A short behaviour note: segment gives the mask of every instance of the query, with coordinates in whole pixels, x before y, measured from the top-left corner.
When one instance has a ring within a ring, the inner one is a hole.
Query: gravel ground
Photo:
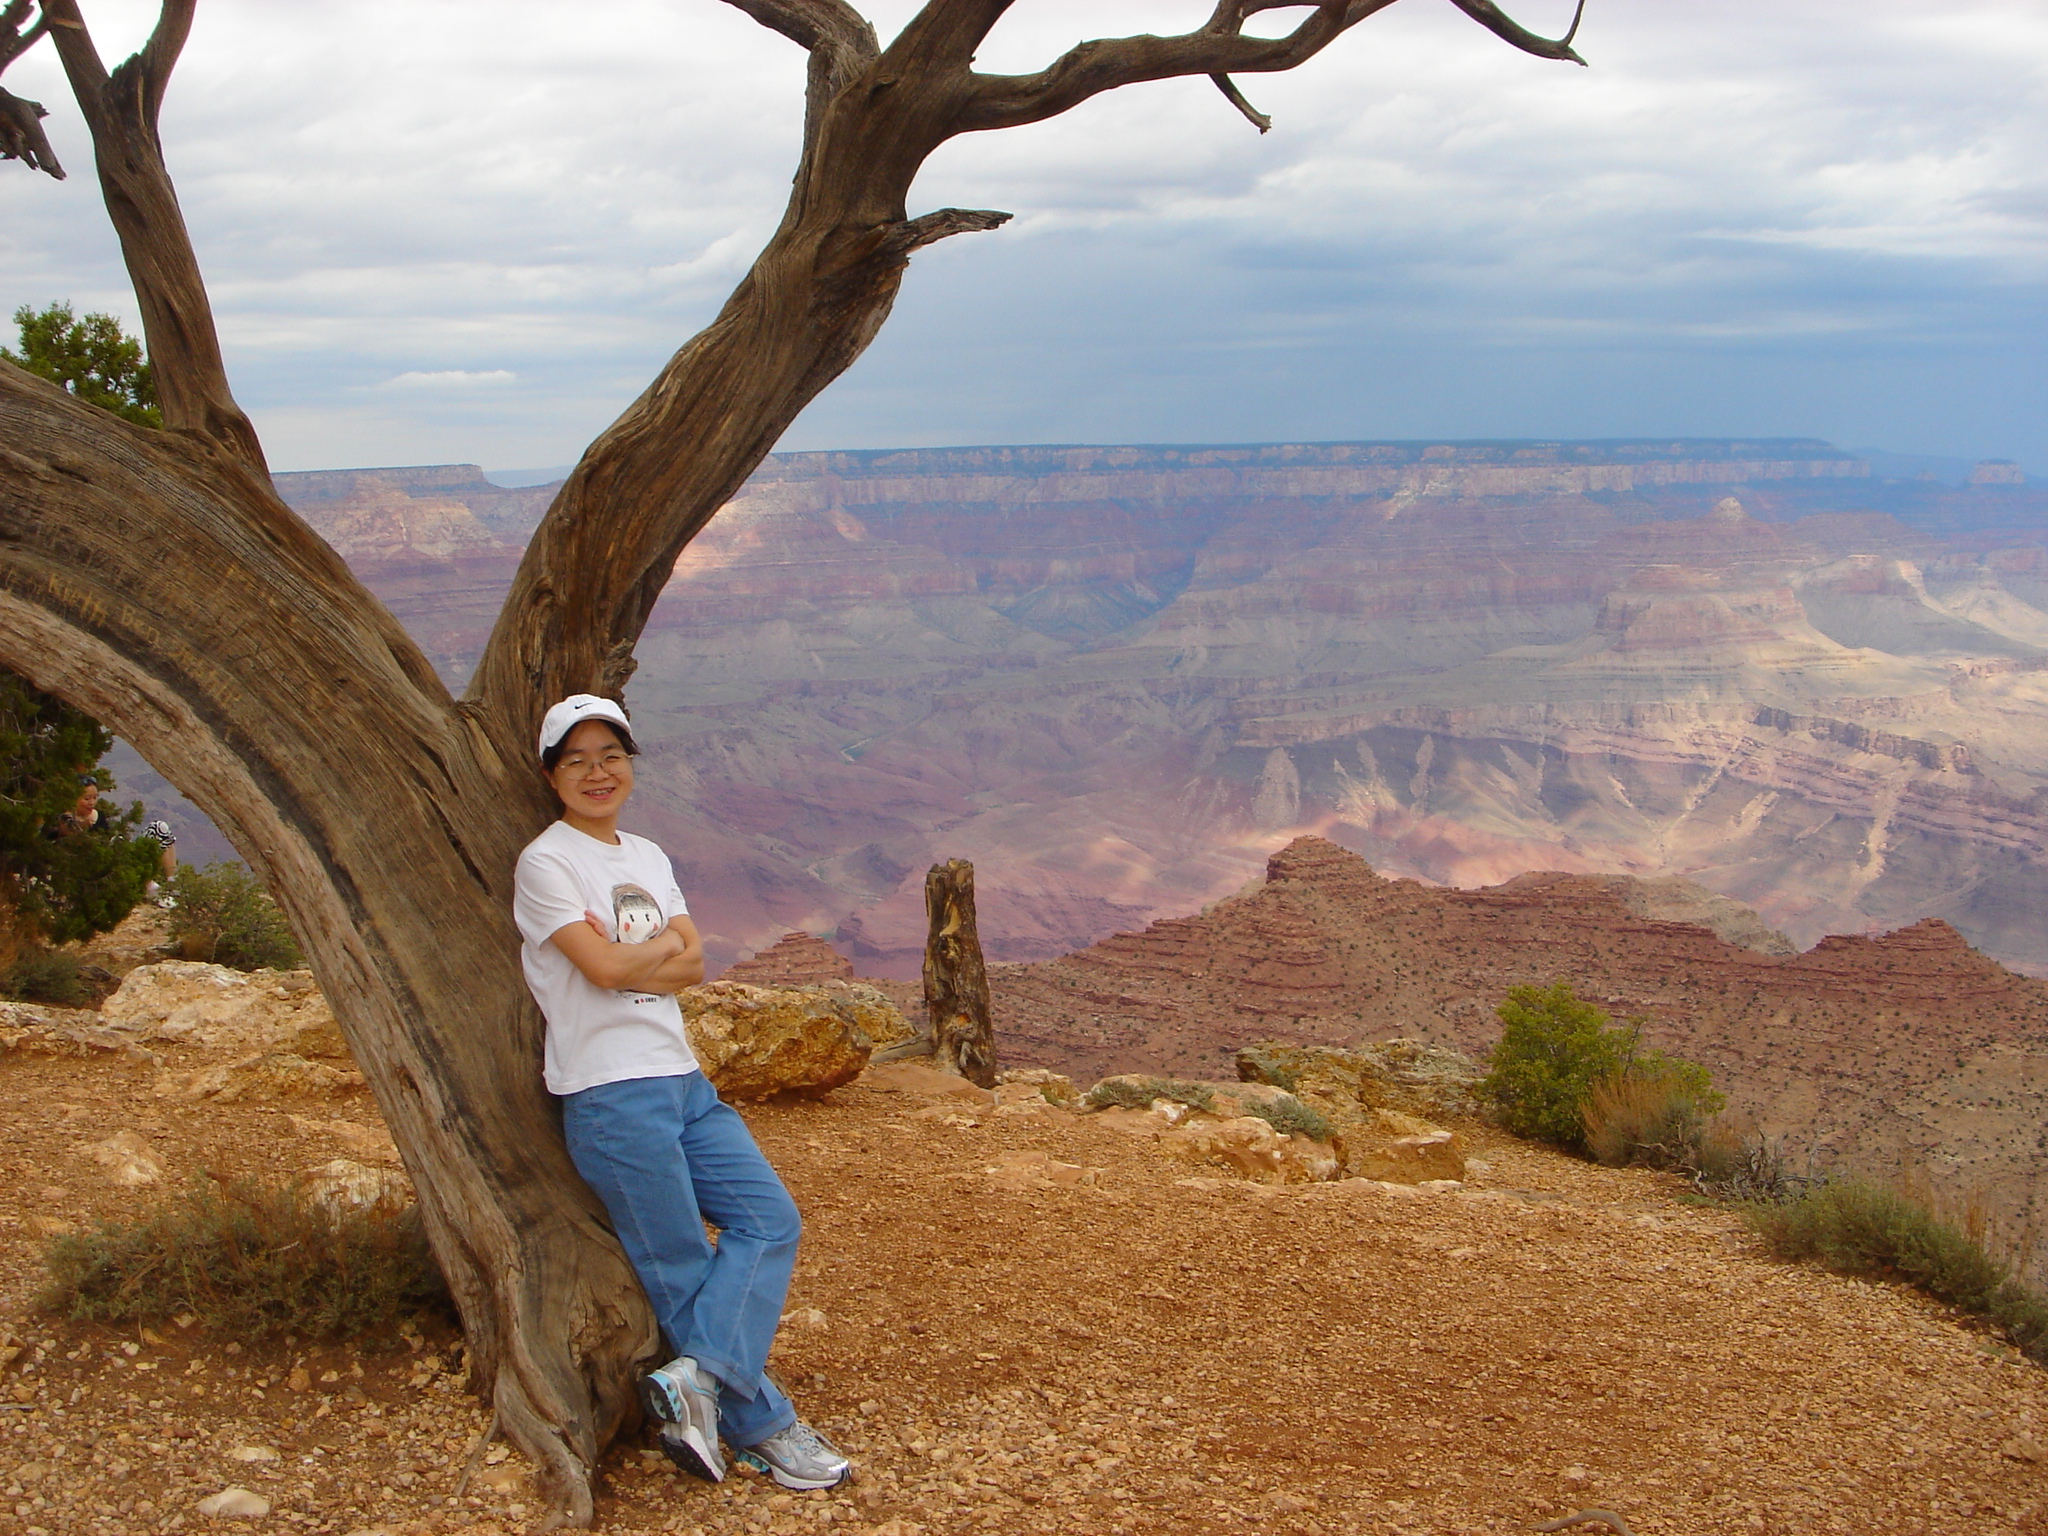
[[[600,1522],[613,1532],[833,1532],[909,1536],[962,1532],[1506,1533],[1592,1505],[1621,1511],[1639,1534],[2048,1531],[2048,1376],[1917,1295],[1771,1263],[1726,1214],[1687,1206],[1664,1177],[1591,1168],[1473,1127],[1474,1180],[1463,1189],[1401,1196],[1359,1183],[1267,1189],[1166,1159],[1149,1141],[1049,1107],[986,1112],[861,1083],[818,1103],[746,1112],[806,1212],[808,1238],[775,1364],[806,1412],[858,1460],[853,1488],[798,1497],[740,1478],[716,1489],[678,1477],[638,1438],[610,1454]],[[401,1533],[528,1530],[541,1512],[520,1457],[497,1444],[455,1492],[487,1417],[463,1388],[460,1340],[444,1328],[361,1346],[243,1345],[186,1327],[123,1334],[38,1313],[42,1248],[55,1228],[129,1211],[196,1172],[287,1175],[351,1152],[343,1125],[377,1125],[368,1096],[354,1089],[311,1103],[195,1105],[154,1095],[159,1072],[211,1064],[203,1051],[166,1045],[157,1064],[122,1051],[21,1043],[0,1060],[0,1322],[15,1353],[0,1370],[0,1530],[37,1536],[249,1529]],[[132,1131],[164,1170],[160,1184],[122,1188],[88,1148]],[[248,1525],[208,1518],[198,1504],[233,1487],[261,1497],[271,1512]]]

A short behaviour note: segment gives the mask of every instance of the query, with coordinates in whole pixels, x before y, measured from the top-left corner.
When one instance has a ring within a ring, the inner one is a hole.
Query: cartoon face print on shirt
[[[665,926],[659,905],[643,887],[629,883],[614,886],[611,891],[615,932],[619,943],[637,944],[648,941]]]
[[[648,941],[666,925],[659,905],[645,889],[635,884],[625,883],[613,887],[611,891],[615,934],[619,943],[638,944]],[[616,995],[634,1004],[655,1004],[662,999],[657,995],[621,988]]]

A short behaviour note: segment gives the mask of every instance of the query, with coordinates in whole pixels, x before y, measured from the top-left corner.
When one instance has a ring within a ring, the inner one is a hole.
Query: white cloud
[[[447,370],[435,371],[407,371],[385,381],[376,387],[386,389],[426,388],[431,389],[461,389],[514,383],[518,376],[510,371],[500,369],[484,371]]]
[[[873,354],[815,404],[791,436],[800,446],[973,440],[1814,431],[1911,450],[2020,456],[2048,468],[2048,403],[2036,344],[2048,247],[2048,16],[2031,0],[1594,1],[1579,40],[1590,70],[1520,56],[1434,0],[1405,0],[1296,73],[1239,82],[1277,126],[1259,137],[1201,80],[1134,87],[1043,126],[955,140],[926,167],[913,210],[950,203],[1016,211],[1014,224],[925,252]],[[535,0],[208,1],[171,90],[164,132],[241,392],[281,466],[461,459],[506,463],[569,459],[719,305],[781,213],[801,118],[801,53],[715,0],[594,0],[571,16]],[[62,297],[132,316],[76,119],[45,48],[10,71],[10,88],[43,101],[73,179],[61,186],[0,166],[0,305]],[[1087,33],[1182,29],[1208,9],[1200,0],[1018,0],[982,52],[982,69],[1035,68]],[[153,5],[88,0],[108,54],[141,37]],[[1572,0],[1518,0],[1526,25],[1561,30]],[[892,0],[874,8],[885,36],[913,7]]]

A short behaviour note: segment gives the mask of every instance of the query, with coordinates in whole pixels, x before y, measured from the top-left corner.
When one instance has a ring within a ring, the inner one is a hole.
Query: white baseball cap
[[[588,720],[601,720],[613,723],[621,728],[624,742],[630,750],[633,746],[629,721],[621,705],[615,700],[587,693],[569,696],[551,707],[545,715],[540,729],[538,750],[542,757],[577,725]]]

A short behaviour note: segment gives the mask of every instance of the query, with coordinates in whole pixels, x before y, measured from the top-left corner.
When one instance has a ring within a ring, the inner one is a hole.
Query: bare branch
[[[18,97],[0,87],[0,159],[20,159],[31,169],[44,171],[55,179],[64,180],[65,174],[41,128],[39,120],[48,115],[39,103]]]
[[[915,250],[960,233],[993,231],[1015,216],[1003,211],[945,208],[891,226],[884,230],[877,254],[886,259],[907,257]]]
[[[866,19],[843,0],[726,0],[764,26],[776,31],[814,53],[824,52],[852,59],[872,59],[879,51],[873,29]]]
[[[1224,0],[1201,31],[1172,36],[1140,35],[1082,42],[1038,74],[1022,76],[975,76],[973,96],[963,113],[958,131],[982,131],[1046,120],[1106,91],[1133,83],[1185,76],[1285,71],[1308,61],[1342,33],[1393,2],[1389,0],[1321,0],[1295,30],[1279,38],[1247,37],[1240,30],[1245,18],[1257,11],[1292,8],[1304,0]]]
[[[47,29],[47,21],[41,18],[25,32],[20,29],[31,8],[31,0],[13,0],[0,13],[0,72],[37,42]]]
[[[1583,64],[1587,62],[1570,47],[1583,15],[1586,0],[1579,0],[1571,25],[1563,37],[1556,40],[1546,39],[1526,31],[1504,14],[1492,0],[1451,0],[1452,4],[1493,33],[1523,51],[1539,57]]]
[[[248,470],[267,475],[260,441],[229,387],[210,304],[190,238],[161,149],[157,120],[167,82],[190,28],[195,0],[163,0],[157,27],[142,51],[108,74],[74,0],[43,0],[43,11],[71,87],[92,136],[101,187],[137,297],[166,428],[205,437]]]
[[[1272,125],[1271,117],[1256,111],[1228,75],[1219,73],[1210,77],[1227,100],[1262,134],[1269,132]]]

